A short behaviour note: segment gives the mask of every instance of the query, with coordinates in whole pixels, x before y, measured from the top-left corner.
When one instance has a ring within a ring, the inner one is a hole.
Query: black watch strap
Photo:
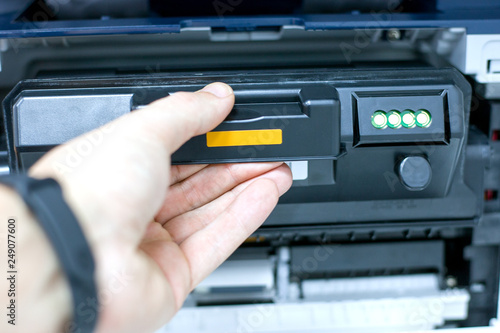
[[[0,182],[16,190],[23,199],[43,228],[57,255],[70,286],[74,305],[73,332],[89,333],[94,331],[97,320],[97,311],[89,315],[88,311],[82,311],[87,305],[88,300],[97,300],[97,290],[94,276],[95,270],[94,258],[81,228],[75,216],[64,199],[61,187],[54,179],[35,179],[23,174],[0,177]]]

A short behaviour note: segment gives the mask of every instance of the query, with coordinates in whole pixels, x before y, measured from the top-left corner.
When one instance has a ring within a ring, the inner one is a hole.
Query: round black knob
[[[399,178],[402,184],[409,190],[413,191],[417,191],[425,189],[429,184],[432,177],[432,170],[430,165],[427,159],[421,156],[410,156],[403,159],[399,164],[397,168]]]

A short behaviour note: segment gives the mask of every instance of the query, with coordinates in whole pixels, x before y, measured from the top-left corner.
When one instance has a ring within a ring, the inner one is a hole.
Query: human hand
[[[167,322],[181,306],[189,292],[232,253],[267,217],[275,206],[280,195],[288,190],[292,181],[290,169],[282,163],[170,166],[170,155],[191,137],[202,134],[212,129],[226,117],[234,104],[234,94],[228,85],[213,84],[196,93],[176,93],[118,119],[104,128],[93,131],[54,149],[44,156],[30,171],[31,176],[39,178],[53,177],[61,184],[65,198],[77,217],[92,249],[96,263],[96,279],[100,298],[98,332],[143,332],[152,331]],[[84,143],[92,146],[91,151],[75,166],[63,170],[56,166],[65,165],[68,154]],[[69,290],[63,307],[72,309]],[[96,305],[86,304],[83,309],[91,309]],[[57,261],[54,254],[49,260]]]

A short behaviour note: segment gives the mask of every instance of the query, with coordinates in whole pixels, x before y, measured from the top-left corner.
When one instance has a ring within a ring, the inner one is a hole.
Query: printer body
[[[225,263],[191,292],[179,314],[159,332],[392,332],[479,328],[492,332],[500,330],[500,31],[500,1],[401,0],[331,1],[314,0],[266,1],[231,0],[167,2],[151,0],[104,1],[40,0],[12,0],[0,5],[0,95],[3,99],[0,139],[0,174],[24,172],[51,148],[177,91],[195,91],[212,81],[228,82],[235,91],[235,105],[228,118],[210,133],[193,138],[171,156],[174,164],[286,161],[292,170],[294,183],[265,222]],[[238,132],[244,137],[236,143],[227,133]]]

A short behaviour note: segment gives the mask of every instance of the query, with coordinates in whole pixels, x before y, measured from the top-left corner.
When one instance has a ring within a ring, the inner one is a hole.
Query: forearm
[[[0,270],[1,274],[0,291],[1,312],[0,331],[5,332],[48,332],[55,333],[62,332],[65,326],[71,318],[72,302],[68,285],[54,252],[44,232],[20,197],[10,188],[0,185]],[[8,316],[11,312],[16,315]],[[11,251],[9,255],[9,243]]]

